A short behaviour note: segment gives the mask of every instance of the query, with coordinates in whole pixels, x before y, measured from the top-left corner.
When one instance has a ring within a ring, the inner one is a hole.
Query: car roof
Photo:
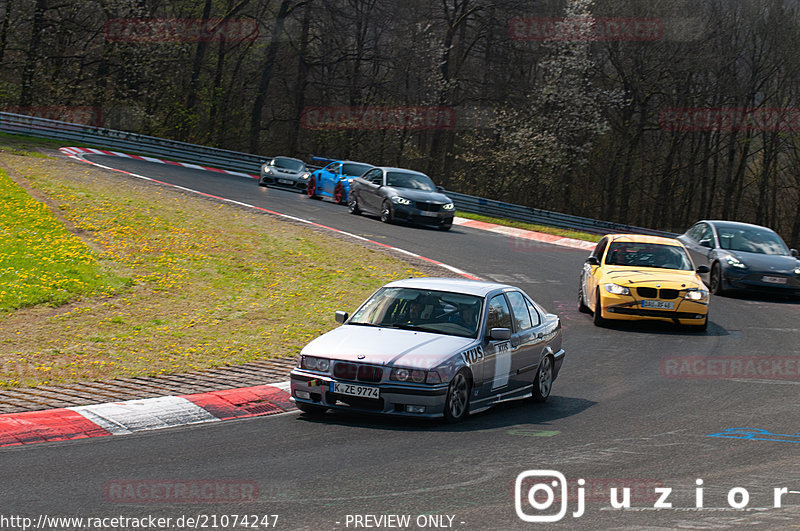
[[[676,246],[682,246],[682,243],[678,240],[673,238],[667,237],[656,236],[636,234],[609,234],[608,236],[610,241],[617,242],[639,243],[658,244]]]
[[[389,283],[384,287],[398,287],[437,290],[473,295],[482,297],[493,291],[500,289],[511,288],[518,289],[516,287],[500,283],[485,281],[481,281],[458,278],[426,277],[415,277],[396,281]]]
[[[774,233],[774,230],[768,227],[753,224],[742,222],[731,221],[723,220],[702,220],[697,222],[699,223],[702,222],[710,224],[717,227],[731,228],[754,229],[767,230]]]
[[[276,156],[271,159],[272,160],[279,159],[290,160],[303,163],[304,164],[306,163],[300,159],[295,158],[286,156]]]
[[[400,171],[402,172],[418,174],[428,176],[425,173],[409,169],[404,168],[390,167],[385,167],[381,166],[380,169],[386,171]]]

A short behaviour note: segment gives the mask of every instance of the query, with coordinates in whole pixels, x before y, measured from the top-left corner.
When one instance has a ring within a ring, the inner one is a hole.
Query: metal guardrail
[[[509,219],[522,222],[575,230],[596,234],[619,233],[633,233],[659,236],[674,237],[678,234],[669,232],[598,220],[528,207],[454,192],[446,191],[446,195],[452,199],[457,210],[465,212]]]
[[[187,162],[254,174],[259,174],[261,166],[269,157],[210,147],[133,133],[16,114],[0,112],[0,131],[11,133],[75,142],[108,149],[168,158],[178,161]],[[674,233],[598,220],[527,207],[454,192],[446,191],[458,210],[466,212],[598,234],[626,232],[673,237]]]
[[[271,157],[256,155],[132,133],[23,115],[0,112],[0,130],[5,132],[75,142],[112,150],[170,158],[174,160],[216,167],[249,173],[258,174],[263,163]]]

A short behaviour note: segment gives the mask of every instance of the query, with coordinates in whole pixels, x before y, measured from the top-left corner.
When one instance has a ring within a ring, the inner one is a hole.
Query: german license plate
[[[421,216],[434,217],[435,217],[439,214],[436,212],[426,211],[422,211],[421,209],[420,214]]]
[[[294,183],[290,180],[284,179],[277,179],[277,182],[281,184],[291,185]]]
[[[674,309],[674,303],[671,301],[649,300],[641,300],[641,307],[644,308],[667,309]]]
[[[380,397],[379,388],[359,385],[339,382],[330,382],[330,391],[335,393],[352,396],[378,399]]]
[[[766,283],[781,284],[786,284],[787,280],[785,277],[763,276],[762,281]]]

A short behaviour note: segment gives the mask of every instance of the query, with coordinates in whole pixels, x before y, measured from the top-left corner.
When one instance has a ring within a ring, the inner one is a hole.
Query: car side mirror
[[[601,265],[599,259],[595,256],[590,256],[586,259],[585,263],[586,263],[592,266],[597,266]]]
[[[704,239],[699,241],[699,245],[704,247],[711,248],[712,248],[712,245],[711,240],[708,239]]]
[[[489,333],[489,339],[494,340],[509,340],[511,336],[511,330],[508,328],[492,328]]]
[[[696,272],[696,273],[701,274],[706,274],[710,272],[710,268],[706,265],[701,265],[697,267]]]
[[[798,250],[793,248],[793,249],[790,250],[790,252],[792,256],[796,257],[800,256],[800,253],[798,253]]]
[[[342,324],[348,319],[349,315],[347,312],[341,311],[336,311],[335,314],[335,318],[336,322]]]

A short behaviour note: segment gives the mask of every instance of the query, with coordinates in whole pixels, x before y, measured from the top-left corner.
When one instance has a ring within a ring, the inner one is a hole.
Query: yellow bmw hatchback
[[[708,273],[708,267],[703,265],[695,269],[692,260],[681,242],[671,238],[630,234],[609,234],[602,238],[584,264],[581,273],[579,292],[579,310],[585,313],[593,313],[595,325],[602,326],[610,320],[650,320],[667,321],[705,331],[708,321],[709,293],[698,274]]]

